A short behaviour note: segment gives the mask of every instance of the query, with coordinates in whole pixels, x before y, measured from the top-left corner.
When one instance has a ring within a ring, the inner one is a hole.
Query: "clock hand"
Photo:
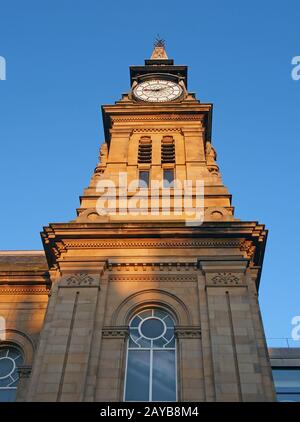
[[[166,88],[145,88],[144,91],[148,91],[155,92],[160,91]]]

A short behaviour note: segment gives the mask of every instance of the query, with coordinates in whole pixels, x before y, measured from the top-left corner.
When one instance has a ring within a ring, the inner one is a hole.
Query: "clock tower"
[[[217,155],[211,141],[212,104],[199,101],[194,94],[188,91],[187,67],[176,65],[167,56],[163,40],[157,40],[151,57],[144,65],[130,67],[130,89],[115,104],[102,106],[105,140],[100,149],[100,156],[89,185],[81,196],[76,218],[70,222],[50,224],[41,232],[52,285],[44,323],[41,333],[27,390],[26,401],[274,401],[275,396],[269,360],[257,298],[267,234],[265,226],[254,221],[241,221],[235,217],[230,193],[223,183],[217,161]]]

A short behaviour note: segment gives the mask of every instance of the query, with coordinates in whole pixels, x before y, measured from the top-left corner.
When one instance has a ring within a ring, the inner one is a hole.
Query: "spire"
[[[161,39],[158,35],[154,43],[154,48],[150,59],[153,60],[168,60],[168,57],[165,50],[165,40]]]

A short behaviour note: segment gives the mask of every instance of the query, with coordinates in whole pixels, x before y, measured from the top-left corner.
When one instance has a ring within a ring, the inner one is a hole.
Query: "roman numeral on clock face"
[[[182,93],[182,89],[179,85],[174,82],[166,80],[157,79],[153,79],[153,80],[142,82],[135,87],[133,91],[135,97],[141,100],[151,102],[163,102],[172,101],[178,98]]]

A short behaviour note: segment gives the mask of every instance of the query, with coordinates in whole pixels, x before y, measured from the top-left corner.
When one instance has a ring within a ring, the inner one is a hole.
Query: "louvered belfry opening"
[[[147,136],[142,136],[139,142],[138,157],[138,163],[151,163],[152,159],[152,147],[151,138]]]
[[[162,140],[161,147],[161,163],[175,163],[175,142],[172,136],[164,136]]]

